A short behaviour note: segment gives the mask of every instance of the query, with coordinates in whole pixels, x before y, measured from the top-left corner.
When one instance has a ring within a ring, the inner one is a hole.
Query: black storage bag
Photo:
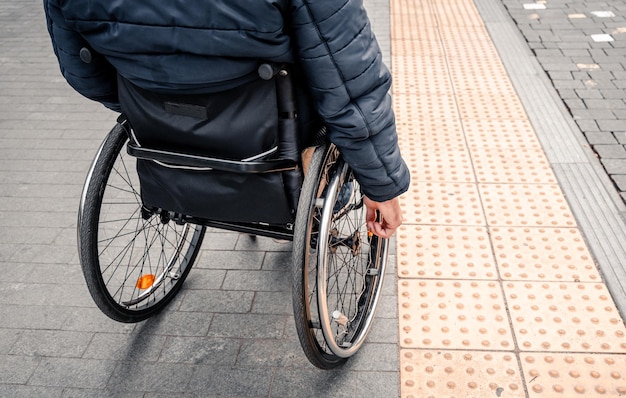
[[[121,107],[130,122],[135,140],[141,147],[230,160],[267,159],[277,156],[278,132],[278,114],[274,79],[267,81],[259,79],[251,83],[221,93],[194,95],[175,95],[151,92],[140,88],[120,77],[118,86]],[[285,192],[282,172],[256,174],[236,173],[202,169],[194,169],[156,162],[151,160],[137,159],[137,166],[143,203],[148,209],[161,209],[184,215],[207,220],[238,222],[262,222],[272,224],[284,224],[293,222],[294,212]]]

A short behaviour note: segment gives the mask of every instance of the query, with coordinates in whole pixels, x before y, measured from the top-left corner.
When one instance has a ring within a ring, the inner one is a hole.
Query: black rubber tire
[[[310,163],[301,194],[294,231],[293,256],[293,304],[296,327],[302,348],[311,363],[320,369],[331,369],[341,365],[361,347],[368,332],[377,305],[386,265],[387,241],[368,234],[365,225],[365,209],[359,187],[350,170],[341,159],[335,146],[325,145],[316,149]],[[352,193],[349,200],[340,197],[342,186],[347,185],[344,191]],[[334,312],[345,317],[345,326],[331,316]]]
[[[93,162],[84,186],[78,218],[78,242],[80,261],[88,289],[95,303],[104,314],[117,321],[124,322],[138,322],[146,319],[163,309],[179,291],[197,257],[205,232],[205,227],[190,224],[178,225],[173,221],[162,218],[158,215],[143,211],[139,191],[139,183],[136,171],[135,159],[127,155],[124,149],[128,138],[127,127],[118,123],[106,137]]]

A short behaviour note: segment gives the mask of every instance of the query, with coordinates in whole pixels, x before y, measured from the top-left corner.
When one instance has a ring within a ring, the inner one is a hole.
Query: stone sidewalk
[[[205,238],[201,254],[180,295],[163,314],[139,324],[119,324],[103,316],[91,301],[82,276],[76,250],[76,219],[82,185],[93,156],[117,115],[79,96],[64,82],[51,48],[40,0],[0,1],[0,320],[0,397],[170,397],[174,396],[285,397],[396,397],[399,393],[396,303],[392,266],[382,305],[366,347],[341,370],[323,372],[312,367],[305,358],[297,338],[291,308],[290,245],[259,238],[255,242],[244,235],[211,231]],[[368,1],[384,45],[388,27],[388,8],[383,1]],[[229,299],[217,302],[215,296]]]
[[[605,1],[583,0],[553,1],[503,0],[506,9],[538,61],[551,80],[554,87],[589,144],[593,149],[622,199],[626,200],[626,42],[626,0]]]

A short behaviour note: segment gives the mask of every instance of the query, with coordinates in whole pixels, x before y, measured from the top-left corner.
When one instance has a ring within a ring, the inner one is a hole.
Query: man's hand
[[[364,203],[367,208],[366,219],[368,230],[378,236],[385,238],[390,238],[398,227],[402,224],[402,218],[400,205],[397,197],[388,201],[382,202],[376,202],[364,196]],[[380,214],[380,220],[376,221],[376,209]]]

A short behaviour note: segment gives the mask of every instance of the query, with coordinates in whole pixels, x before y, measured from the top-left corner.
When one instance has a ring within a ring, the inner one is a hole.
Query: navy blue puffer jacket
[[[143,89],[168,92],[203,93],[225,90],[252,80],[260,60],[298,63],[304,73],[318,112],[327,125],[330,140],[338,146],[347,162],[352,166],[366,195],[376,201],[386,201],[408,190],[409,172],[400,155],[390,97],[391,75],[383,63],[380,51],[361,0],[215,0],[202,2],[187,0],[44,0],[49,33],[63,74],[71,86],[83,95],[114,109],[118,106],[116,80],[116,72]],[[91,49],[92,58],[88,64],[80,60],[80,50],[86,47]]]

